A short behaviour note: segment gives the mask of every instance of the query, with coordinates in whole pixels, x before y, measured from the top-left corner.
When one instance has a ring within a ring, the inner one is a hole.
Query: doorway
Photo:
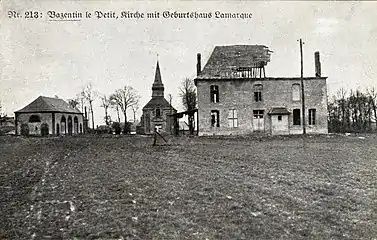
[[[73,126],[72,122],[72,118],[70,115],[68,118],[68,134],[71,135],[72,135]]]
[[[264,124],[264,110],[253,110],[253,128],[255,132],[264,132],[265,129]]]

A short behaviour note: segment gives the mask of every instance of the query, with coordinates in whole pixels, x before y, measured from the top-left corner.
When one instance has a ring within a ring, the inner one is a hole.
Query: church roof
[[[154,108],[158,107],[165,108],[173,108],[171,109],[175,111],[175,110],[170,104],[164,97],[154,97],[156,98],[152,98],[143,108],[143,109],[148,108]]]
[[[160,70],[159,63],[157,60],[155,75],[154,83],[152,85],[152,98],[143,108],[143,109],[147,108],[151,108],[153,109],[157,107],[164,108],[170,108],[175,111],[176,111],[164,97],[164,84],[163,86]]]
[[[231,45],[229,46],[216,46],[213,51],[208,61],[203,69],[199,75],[198,78],[202,79],[227,77],[233,72],[237,71],[237,69],[246,69],[254,67],[262,67],[266,65],[270,60],[270,56],[271,52],[267,46],[261,45]]]
[[[78,114],[82,113],[76,108],[71,107],[68,103],[61,99],[56,98],[52,98],[41,96],[40,96],[28,105],[21,109],[15,112],[18,113],[41,112],[56,112],[75,113],[80,113]]]

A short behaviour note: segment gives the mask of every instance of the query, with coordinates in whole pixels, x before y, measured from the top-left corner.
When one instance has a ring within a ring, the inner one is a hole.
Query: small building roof
[[[39,96],[38,98],[25,107],[15,112],[18,113],[23,113],[42,112],[55,112],[74,113],[81,114],[81,112],[76,108],[74,108],[62,99]]]
[[[272,108],[269,112],[268,114],[271,115],[287,115],[291,114],[287,109],[283,107],[278,107],[280,108]]]
[[[198,77],[199,78],[227,77],[233,72],[238,70],[236,69],[246,69],[254,67],[262,67],[266,65],[270,60],[270,54],[271,52],[267,46],[261,45],[232,45],[228,46],[216,46],[213,51],[208,61]]]
[[[194,109],[188,110],[181,112],[176,112],[178,113],[171,114],[171,116],[175,116],[179,118],[182,118],[184,114],[185,115],[194,114],[199,111],[198,110],[197,108]]]

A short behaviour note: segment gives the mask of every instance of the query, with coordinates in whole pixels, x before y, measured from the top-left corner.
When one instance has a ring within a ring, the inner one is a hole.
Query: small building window
[[[156,117],[159,117],[157,118],[161,117],[161,113],[159,108],[157,108],[156,111]]]
[[[238,127],[238,123],[237,110],[235,109],[230,109],[228,113],[228,119],[229,127],[233,128],[237,128]]]
[[[293,84],[292,87],[292,100],[295,101],[300,101],[301,97],[300,99],[300,84]]]
[[[282,115],[278,115],[278,121],[282,121]]]
[[[262,101],[262,92],[254,92],[254,99],[257,103],[258,102]]]
[[[301,125],[301,118],[300,109],[294,109],[293,112],[293,125]]]
[[[211,126],[214,127],[220,127],[219,112],[218,110],[211,110]]]
[[[31,123],[40,122],[40,117],[37,115],[31,115],[29,119],[30,124]]]
[[[262,101],[262,95],[263,85],[261,84],[255,84],[253,88],[254,88],[254,98],[255,102],[259,102]]]
[[[253,110],[253,118],[256,119],[263,119],[264,115],[264,110]]]
[[[309,109],[309,125],[315,125],[316,123],[316,109]]]
[[[211,102],[215,103],[219,102],[219,89],[217,85],[212,85],[211,84],[210,89]]]

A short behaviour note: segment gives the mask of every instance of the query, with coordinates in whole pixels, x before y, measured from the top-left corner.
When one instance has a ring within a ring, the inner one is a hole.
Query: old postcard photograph
[[[192,1],[18,0],[0,0],[0,71],[0,239],[81,239],[203,239],[377,239],[377,3],[372,1]]]

